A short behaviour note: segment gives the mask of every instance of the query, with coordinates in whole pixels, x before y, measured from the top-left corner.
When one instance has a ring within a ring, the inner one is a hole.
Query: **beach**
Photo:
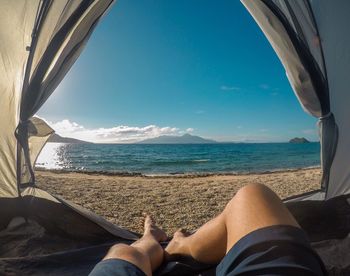
[[[94,212],[115,224],[137,232],[142,232],[142,220],[144,212],[152,214],[160,226],[170,235],[177,229],[182,228],[192,231],[222,211],[226,204],[241,187],[250,183],[259,183],[267,185],[282,198],[310,191],[320,187],[321,172],[319,168],[290,170],[251,174],[211,175],[203,176],[187,175],[165,176],[124,176],[107,174],[71,172],[40,170],[36,172],[37,185],[51,193],[82,206],[87,209]]]

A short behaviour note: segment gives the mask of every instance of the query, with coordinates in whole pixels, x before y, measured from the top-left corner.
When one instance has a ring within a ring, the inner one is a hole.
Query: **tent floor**
[[[0,271],[8,275],[86,275],[103,256],[113,243],[118,242],[118,238],[112,239],[107,235],[105,239],[85,239],[81,240],[57,233],[54,234],[35,221],[30,219],[26,222],[22,219],[15,219],[18,221],[12,221],[11,226],[2,230],[0,234],[1,245],[0,250]],[[350,244],[350,207],[349,202],[350,196],[342,196],[324,202],[314,201],[292,202],[286,204],[308,234],[315,250],[319,253],[331,275],[350,275],[350,256],[349,252]],[[161,275],[197,275],[200,271],[202,275],[215,275],[215,267],[208,267],[190,260],[180,260],[176,262],[170,263],[160,269],[156,274]]]

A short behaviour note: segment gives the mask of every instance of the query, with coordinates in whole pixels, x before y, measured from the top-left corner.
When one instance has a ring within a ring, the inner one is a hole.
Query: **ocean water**
[[[248,144],[198,144],[152,145],[130,144],[75,144],[47,143],[37,159],[36,168],[52,169],[72,171],[94,171],[114,173],[139,173],[148,175],[179,174],[196,174],[219,173],[227,174],[238,173],[262,172],[320,166],[320,147],[319,143],[298,144],[280,143]]]

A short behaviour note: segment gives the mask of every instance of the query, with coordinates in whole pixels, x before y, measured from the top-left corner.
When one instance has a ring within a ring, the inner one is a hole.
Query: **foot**
[[[165,232],[157,226],[156,226],[155,222],[151,216],[147,215],[146,214],[144,225],[144,236],[146,236],[150,235],[156,240],[159,242],[162,242],[167,240],[168,238]]]
[[[191,256],[191,254],[186,246],[187,244],[186,238],[191,235],[189,233],[182,229],[180,229],[174,233],[173,239],[171,240],[165,249],[165,257],[166,261],[170,261],[182,256],[182,257]]]

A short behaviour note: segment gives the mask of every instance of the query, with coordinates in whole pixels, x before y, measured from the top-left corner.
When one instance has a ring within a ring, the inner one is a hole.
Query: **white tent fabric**
[[[304,61],[300,58],[297,46],[293,43],[293,39],[290,37],[289,32],[292,31],[297,35],[293,22],[290,24],[291,30],[286,29],[286,27],[264,2],[259,0],[260,1],[242,1],[243,3],[250,12],[261,28],[279,57],[286,70],[287,76],[297,97],[305,110],[307,112],[316,117],[320,117],[323,115],[328,113],[328,109],[323,112],[322,107],[322,103],[319,98],[315,87],[312,78],[310,71],[305,66]],[[303,33],[303,38],[307,34],[310,36],[317,37],[314,27],[310,27],[309,23],[307,28]],[[312,51],[317,53],[317,57],[321,55],[320,47],[317,47]],[[284,8],[285,1],[278,1]],[[301,9],[306,7],[298,7]],[[303,17],[304,21],[308,21]],[[291,17],[286,16],[286,19]]]
[[[33,169],[37,157],[53,131],[43,120],[33,116],[48,98],[68,71],[80,54],[98,21],[112,4],[113,0],[13,0],[2,0],[0,4],[0,61],[0,139],[1,143],[0,152],[0,198],[14,205],[14,212],[18,215],[28,216],[26,208],[31,209],[41,202],[48,202],[59,205],[53,208],[56,212],[70,209],[99,227],[116,237],[131,240],[136,240],[138,236],[113,224],[75,204],[53,196],[35,186],[35,179]]]
[[[37,8],[39,1],[17,1],[6,0],[0,2],[0,26],[7,26],[1,28],[0,39],[0,130],[0,139],[1,143],[0,152],[0,197],[16,197],[18,194],[16,180],[16,140],[13,136],[18,123],[19,117],[19,105],[21,98],[23,79],[26,62],[28,58],[28,52],[25,48],[30,44],[32,31]]]
[[[348,193],[350,192],[350,180],[349,157],[350,144],[349,123],[346,118],[350,115],[346,105],[349,99],[346,86],[347,74],[350,70],[349,50],[350,42],[346,26],[348,22],[347,16],[350,11],[350,2],[341,0],[333,1],[321,0],[317,1],[299,0],[295,1],[287,0],[242,0],[242,2],[254,18],[268,39],[281,61],[286,70],[287,76],[296,95],[304,109],[312,115],[320,119],[319,123],[321,148],[321,159],[323,174],[321,186],[323,194],[328,198]]]
[[[332,1],[320,0],[318,1],[310,1],[311,6],[321,35],[321,39],[327,71],[327,75],[330,94],[330,106],[339,130],[337,149],[331,169],[330,174],[330,184],[327,193],[328,198],[343,194],[350,193],[350,110],[349,106],[350,98],[349,87],[350,73],[350,37],[349,33],[350,7],[350,1],[342,0]]]
[[[39,153],[52,131],[43,121],[31,118],[48,98],[73,64],[81,52],[98,21],[114,0],[62,0],[58,1],[48,0],[20,0],[16,1],[4,0],[0,4],[0,26],[2,26],[0,34],[0,108],[1,112],[0,117],[0,140],[2,145],[0,149],[0,197],[16,197],[20,195],[21,189],[34,184],[34,175],[32,167]]]

